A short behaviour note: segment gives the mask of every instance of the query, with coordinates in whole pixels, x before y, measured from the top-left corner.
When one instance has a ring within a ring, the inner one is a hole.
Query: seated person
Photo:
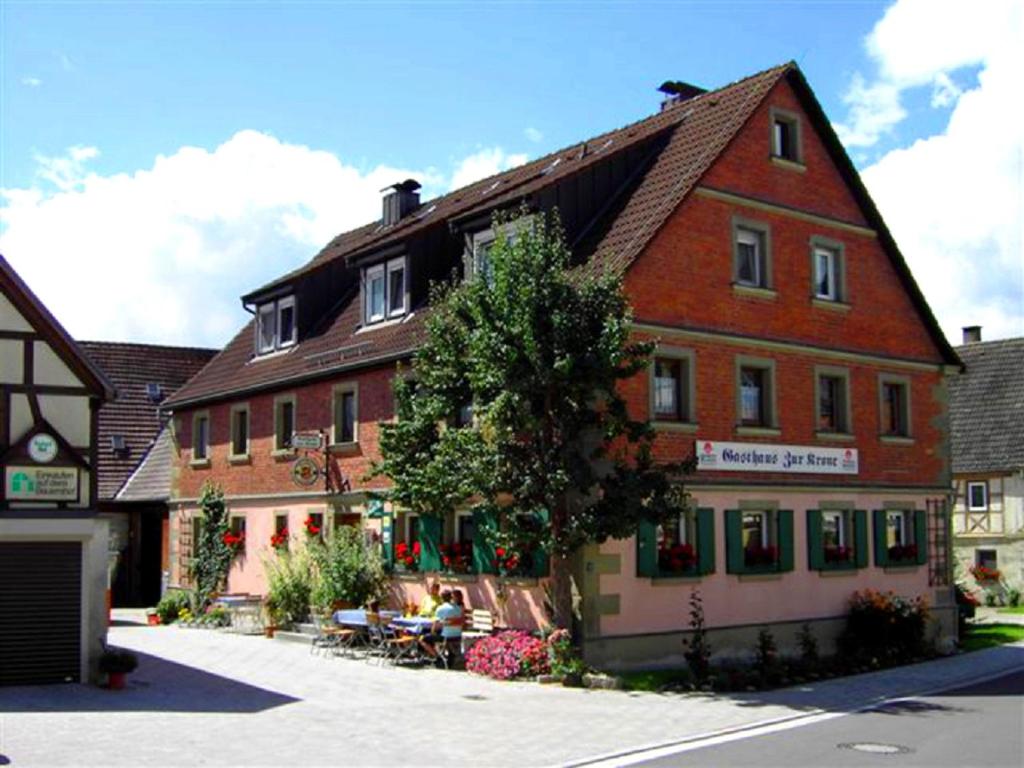
[[[443,598],[441,594],[439,582],[435,581],[428,587],[428,592],[421,601],[418,614],[424,617],[433,617]]]
[[[420,638],[419,643],[425,654],[432,659],[437,659],[439,652],[437,644],[460,640],[462,635],[462,609],[452,601],[452,593],[446,590],[441,593],[442,603],[437,609],[435,616],[436,620],[432,626],[430,633]]]

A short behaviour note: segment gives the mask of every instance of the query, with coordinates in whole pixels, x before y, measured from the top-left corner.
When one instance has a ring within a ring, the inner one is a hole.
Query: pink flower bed
[[[505,680],[548,673],[550,669],[546,644],[543,641],[519,630],[510,630],[482,639],[472,646],[466,655],[466,667],[467,671],[501,680]]]

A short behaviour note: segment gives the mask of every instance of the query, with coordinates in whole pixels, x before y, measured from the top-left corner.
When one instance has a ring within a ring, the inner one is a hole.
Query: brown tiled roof
[[[170,498],[172,471],[175,454],[172,434],[169,427],[164,425],[155,441],[138,466],[131,474],[117,493],[115,499],[120,502],[155,502],[166,501]]]
[[[771,88],[796,65],[784,64],[670,107],[646,119],[558,151],[514,169],[493,176],[427,202],[394,226],[383,228],[376,222],[338,236],[307,264],[253,292],[250,296],[266,292],[337,258],[351,259],[397,242],[446,220],[481,215],[490,210],[510,206],[618,153],[659,137],[663,141],[622,207],[610,215],[612,219],[584,249],[594,265],[621,271],[627,267],[747,120]],[[252,320],[208,366],[167,402],[167,407],[180,407],[323,375],[407,355],[421,342],[425,307],[420,308],[404,323],[361,330],[358,296],[354,296],[290,351],[257,359],[253,357],[253,324]]]
[[[1024,337],[997,341],[971,343],[955,349],[966,367],[961,375],[949,377],[952,462],[954,473],[1016,472],[1024,469],[1024,380],[1020,377],[1024,368]]]
[[[163,399],[177,390],[213,358],[215,350],[126,343],[83,341],[78,344],[88,357],[116,387],[118,397],[103,404],[99,411],[98,428],[98,495],[100,500],[111,500],[150,450],[163,425],[158,412],[160,403],[152,401],[147,392],[147,384],[160,384]],[[126,451],[114,453],[111,439],[116,435],[124,438]]]

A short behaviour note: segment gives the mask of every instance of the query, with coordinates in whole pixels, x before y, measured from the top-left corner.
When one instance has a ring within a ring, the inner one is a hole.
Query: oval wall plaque
[[[38,463],[49,463],[55,458],[58,452],[58,446],[57,441],[52,435],[41,432],[32,437],[28,445],[28,452],[31,459]]]

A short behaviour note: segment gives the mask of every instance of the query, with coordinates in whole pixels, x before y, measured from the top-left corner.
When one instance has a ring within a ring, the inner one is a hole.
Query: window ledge
[[[461,583],[476,583],[479,579],[478,574],[452,573],[440,572],[437,577],[442,581]]]
[[[651,423],[655,430],[669,432],[696,433],[699,429],[699,425],[693,422],[656,420]]]
[[[211,462],[209,458],[205,458],[201,459],[193,459],[189,461],[189,466],[194,469],[199,469],[208,468],[211,466]]]
[[[389,577],[397,581],[406,582],[417,582],[425,579],[427,574],[417,571],[412,572],[406,571],[392,571]]]
[[[823,579],[834,579],[838,577],[851,577],[851,575],[857,575],[857,566],[851,566],[847,568],[821,568],[818,572],[819,577]]]
[[[267,360],[278,358],[291,353],[298,348],[298,343],[292,343],[285,347],[276,349],[272,351],[262,352],[257,351],[251,359],[245,364],[248,365]]]
[[[372,321],[364,320],[363,325],[354,333],[357,335],[401,324],[410,320],[414,317],[415,312],[407,312],[403,314]]]
[[[913,563],[911,564],[900,564],[902,565],[891,564],[884,567],[883,571],[887,574],[904,574],[916,571],[923,566]]]
[[[271,457],[278,461],[286,461],[294,458],[298,454],[294,448],[282,448],[280,449],[275,449],[271,451]]]
[[[779,571],[763,572],[759,573],[755,571],[736,574],[741,582],[777,581],[782,579],[783,574]]]
[[[806,166],[804,163],[792,160],[776,155],[771,155],[770,158],[772,164],[778,167],[803,173],[806,171]]]
[[[738,436],[755,437],[777,437],[781,436],[781,429],[774,427],[742,426],[736,426],[735,431]]]
[[[511,576],[506,576],[498,578],[508,586],[525,587],[535,587],[539,585],[539,577]]]
[[[851,308],[850,304],[840,301],[814,296],[811,300],[812,306],[819,309],[841,312],[848,312]]]
[[[733,293],[739,296],[774,301],[777,297],[777,291],[769,288],[746,285],[738,283],[733,283]]]
[[[251,455],[247,453],[245,454],[233,454],[228,456],[228,463],[232,465],[242,465],[251,463]]]
[[[843,432],[828,432],[820,431],[815,433],[815,437],[820,440],[839,442],[853,442],[855,438],[854,434]]]
[[[906,436],[888,435],[880,435],[880,442],[884,444],[909,446],[914,444],[914,438]]]
[[[695,573],[689,574],[683,574],[673,574],[659,575],[648,579],[651,586],[658,587],[669,587],[701,583],[701,576]]]
[[[328,446],[329,453],[334,454],[351,454],[358,453],[360,446],[358,441],[351,441],[353,442],[337,443],[333,443]]]

